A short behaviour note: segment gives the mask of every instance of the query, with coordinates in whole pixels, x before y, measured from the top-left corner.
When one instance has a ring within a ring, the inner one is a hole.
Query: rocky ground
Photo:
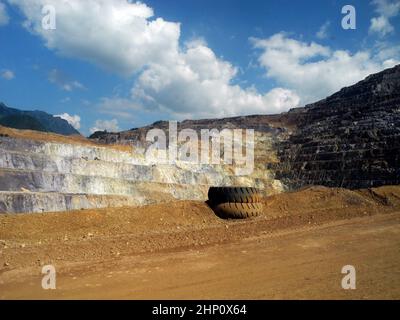
[[[400,187],[385,186],[380,188],[354,191],[321,187],[306,188],[297,192],[272,196],[264,200],[264,214],[254,219],[242,221],[220,220],[204,202],[184,201],[138,207],[129,207],[110,209],[83,210],[61,213],[0,215],[0,298],[224,298],[228,299],[241,298],[400,298],[400,227]],[[47,291],[41,289],[41,266],[52,263],[57,269],[57,290]],[[357,272],[357,289],[353,291],[341,290],[341,268],[347,264],[355,265]]]

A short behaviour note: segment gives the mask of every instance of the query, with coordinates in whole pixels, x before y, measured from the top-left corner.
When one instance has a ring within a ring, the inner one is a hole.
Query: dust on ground
[[[0,215],[0,298],[180,298],[189,299],[204,298],[243,299],[295,298],[400,298],[400,186],[387,187],[355,191],[317,187],[306,188],[297,192],[277,195],[264,199],[264,213],[256,218],[242,221],[222,220],[203,202],[181,201],[135,208],[131,207],[76,211],[59,213]],[[344,290],[340,287],[341,267],[351,263],[357,267],[359,283],[357,290]],[[52,263],[57,269],[57,290],[47,291],[41,289],[41,266]]]

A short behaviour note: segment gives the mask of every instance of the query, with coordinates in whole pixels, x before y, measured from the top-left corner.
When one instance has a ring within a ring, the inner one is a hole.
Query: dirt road
[[[303,204],[298,200],[296,214],[289,208],[295,197],[302,198],[299,193],[268,200],[270,216],[263,216],[253,220],[241,222],[218,220],[204,204],[182,202],[169,205],[172,211],[155,206],[146,209],[154,214],[138,221],[133,208],[120,211],[118,215],[109,212],[78,212],[71,214],[47,214],[35,216],[27,215],[0,218],[0,234],[5,244],[1,250],[4,266],[0,271],[0,299],[40,298],[171,299],[323,299],[400,299],[400,212],[397,205],[398,193],[387,189],[372,196],[364,193],[333,192],[329,190],[313,189],[301,192],[310,199],[321,198],[320,203]],[[41,267],[51,262],[57,269],[57,290],[43,290],[41,286]],[[343,265],[353,265],[356,269],[356,290],[343,290],[341,285]],[[117,229],[121,219],[130,223]],[[280,215],[285,209],[293,214]],[[328,207],[326,201],[337,204]],[[326,210],[316,210],[318,204]],[[356,197],[361,195],[365,203]]]
[[[166,299],[304,299],[338,298],[351,299],[400,299],[400,214],[391,214],[330,223],[312,228],[307,227],[248,239],[235,243],[178,252],[169,252],[140,255],[111,262],[92,263],[73,267],[61,267],[57,276],[57,290],[46,291],[41,288],[40,268],[37,268],[37,275],[19,276],[17,280],[1,284],[1,298],[79,298]],[[348,263],[356,267],[356,290],[342,290],[341,285],[341,268]]]

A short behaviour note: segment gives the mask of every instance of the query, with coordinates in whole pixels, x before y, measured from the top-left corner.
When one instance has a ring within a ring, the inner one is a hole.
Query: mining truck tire
[[[255,217],[261,214],[263,207],[262,203],[235,203],[229,202],[231,203],[222,203],[214,206],[213,209],[216,214],[220,217],[226,219],[243,219]]]
[[[210,187],[208,194],[209,201],[213,204],[217,205],[223,203],[258,203],[261,201],[262,197],[259,189],[250,187]]]

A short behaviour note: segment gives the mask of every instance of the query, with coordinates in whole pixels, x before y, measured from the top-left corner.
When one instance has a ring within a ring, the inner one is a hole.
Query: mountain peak
[[[6,106],[3,102],[0,102],[0,125],[13,128],[19,129],[38,130],[36,131],[50,132],[65,135],[80,135],[80,133],[71,125],[65,120],[42,111],[37,110],[33,111],[26,111],[20,110]]]

